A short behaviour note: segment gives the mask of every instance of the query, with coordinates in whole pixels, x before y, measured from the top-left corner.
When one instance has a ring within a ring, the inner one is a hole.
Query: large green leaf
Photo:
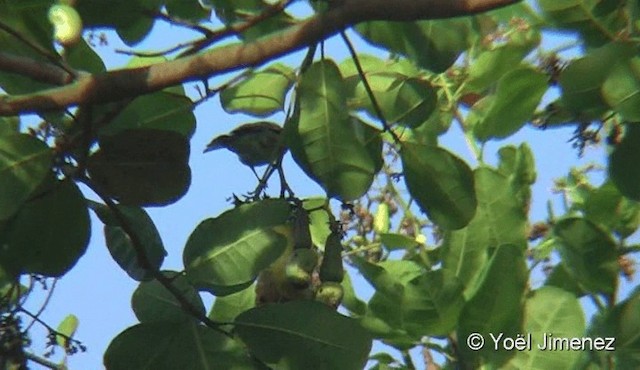
[[[4,220],[12,216],[42,182],[50,172],[53,157],[52,152],[46,144],[28,135],[16,134],[0,135],[0,220]]]
[[[255,287],[252,285],[245,289],[229,295],[216,297],[215,301],[208,315],[209,318],[218,322],[231,322],[235,320],[238,315],[256,306],[256,292]]]
[[[559,251],[561,255],[563,264],[571,276],[586,290],[592,292],[613,293],[616,288],[616,282],[618,271],[616,244],[608,234],[591,222],[583,218],[567,218],[558,222],[554,227],[554,232],[560,242]]]
[[[587,335],[591,337],[611,338],[615,339],[614,345],[615,351],[609,351],[595,352],[594,354],[600,359],[600,363],[610,363],[612,354],[616,364],[616,369],[627,370],[632,370],[637,369],[640,365],[640,289],[636,288],[627,299],[617,304],[611,309],[601,313],[595,317],[588,331]]]
[[[52,187],[47,189],[38,197],[27,202],[10,222],[8,226],[5,246],[0,253],[0,259],[3,265],[13,271],[32,273],[55,277],[61,276],[73,267],[78,260],[85,252],[89,241],[90,231],[90,220],[85,200],[77,186],[71,181],[67,180],[55,183]]]
[[[13,35],[3,30],[0,34],[0,50],[6,53],[31,58],[37,61],[50,62],[38,49],[43,50],[53,56],[57,55],[52,38],[53,34],[53,28],[47,17],[47,13],[53,2],[46,0],[33,0],[29,1],[0,1],[0,21],[5,26],[16,32],[28,42],[22,42]],[[3,69],[0,73],[0,86],[7,94],[26,94],[52,87],[51,85],[41,82],[20,74],[7,72]]]
[[[528,277],[523,248],[513,245],[501,245],[496,250],[482,273],[478,278],[478,288],[473,296],[466,303],[460,317],[457,337],[461,339],[460,348],[463,357],[475,361],[500,363],[515,352],[496,349],[492,345],[490,334],[498,335],[503,332],[505,336],[514,337],[521,332],[524,295]],[[478,351],[471,350],[468,346],[466,340],[472,332],[480,334],[486,339],[486,345]]]
[[[20,118],[17,116],[13,117],[0,117],[0,136],[6,135],[15,134],[19,133],[21,124]]]
[[[426,273],[414,278],[403,284],[400,297],[393,297],[381,291],[375,293],[369,302],[369,315],[373,315],[381,319],[394,328],[404,330],[410,335],[416,338],[424,336],[446,336],[456,327],[459,315],[464,305],[463,288],[456,278],[445,271],[441,270]]]
[[[150,322],[183,322],[196,319],[181,306],[181,304],[171,292],[157,280],[148,282],[144,282],[140,284],[133,294],[131,304],[134,312],[139,321],[143,323]],[[176,272],[170,271],[165,271],[161,273],[170,280],[172,285],[180,294],[185,299],[204,316],[205,310],[204,305],[197,291],[187,280],[184,276]]]
[[[244,113],[260,117],[265,117],[283,110],[285,101],[286,95],[295,80],[295,76],[292,69],[280,63],[276,63],[260,71],[253,72],[249,77],[235,85],[223,90],[220,94],[220,101],[224,110],[229,113]]]
[[[371,87],[377,102],[386,120],[390,124],[399,123],[411,127],[415,127],[427,121],[436,107],[437,99],[436,92],[429,82],[416,77],[411,77],[398,73],[392,73],[387,71],[385,72],[368,75],[367,80]],[[371,116],[377,119],[377,113],[361,80],[356,86],[353,104],[364,107]]]
[[[503,369],[521,369],[536,370],[559,369],[572,369],[580,355],[580,351],[561,350],[557,351],[551,350],[541,350],[540,347],[547,347],[546,338],[558,339],[563,338],[576,338],[584,335],[585,325],[584,313],[578,299],[572,294],[553,287],[544,287],[535,291],[533,295],[527,299],[525,304],[524,329],[531,347],[522,351],[518,351],[515,355]]]
[[[602,86],[617,63],[631,57],[635,51],[629,44],[611,43],[592,51],[582,58],[572,61],[562,73],[559,80],[562,91],[562,102],[573,114],[590,118],[596,117],[609,107],[605,101],[602,92]]]
[[[478,199],[478,210],[470,224],[463,229],[445,232],[442,253],[443,268],[450,271],[460,279],[468,290],[464,293],[468,296],[473,293],[474,283],[483,270],[489,258],[488,254],[489,250],[503,244],[510,244],[522,249],[526,246],[526,229],[527,218],[524,208],[517,198],[514,191],[507,177],[488,167],[480,167],[475,172],[475,189]]]
[[[590,46],[600,46],[614,38],[615,31],[625,26],[628,21],[624,12],[619,11],[623,6],[619,0],[607,0],[603,1],[595,0],[540,0],[537,2],[546,19],[550,21],[555,27],[580,33],[585,42]]]
[[[195,130],[196,121],[193,112],[194,107],[192,102],[189,98],[185,96],[182,88],[173,88],[151,94],[139,96],[131,103],[114,119],[110,122],[108,126],[101,128],[99,132],[100,136],[114,135],[127,130],[138,129],[148,129],[174,131],[184,136],[188,139],[192,136]]]
[[[111,255],[121,268],[133,279],[139,281],[152,279],[150,272],[141,265],[138,259],[138,254],[130,237],[124,230],[112,211],[106,205],[90,201],[89,206],[98,216],[105,225],[104,229],[106,244]],[[143,208],[119,205],[118,209],[142,245],[143,251],[148,261],[151,265],[150,268],[156,270],[160,268],[166,254],[160,235],[152,220]]]
[[[402,146],[401,154],[405,180],[410,193],[414,197],[421,208],[435,224],[445,229],[460,229],[467,225],[471,220],[476,212],[477,202],[474,186],[473,174],[467,164],[459,158],[444,149],[437,147],[404,142]]]
[[[510,136],[519,130],[532,116],[547,88],[547,77],[542,73],[526,67],[511,70],[501,77],[497,85],[495,94],[489,106],[484,110],[481,118],[474,126],[474,135],[481,141],[486,141],[493,138],[501,139]]]
[[[465,87],[468,91],[481,92],[493,85],[509,72],[515,68],[530,51],[534,47],[540,42],[540,34],[530,29],[523,38],[519,38],[515,37],[507,43],[482,52],[469,64],[467,82]]]
[[[350,370],[361,370],[366,363],[372,342],[369,336],[356,320],[339,314],[325,305],[314,301],[296,301],[287,303],[262,306],[245,312],[237,317],[235,321],[236,326],[235,331],[248,347],[252,354],[265,363],[279,369],[304,370],[308,369],[329,370],[337,369]]]
[[[620,191],[625,196],[636,201],[640,201],[640,169],[637,165],[637,160],[640,150],[640,125],[636,124],[629,124],[626,128],[626,132],[624,138],[615,148],[609,159],[609,176]]]
[[[304,74],[298,88],[300,111],[299,120],[289,120],[285,125],[285,136],[294,159],[309,176],[323,187],[329,196],[345,201],[353,200],[361,196],[368,190],[379,167],[382,145],[376,130],[357,119],[349,116],[345,100],[345,90],[342,78],[336,65],[330,59],[313,64]]]
[[[122,131],[115,135],[103,137],[100,141],[100,149],[89,158],[88,169],[92,180],[100,190],[117,199],[123,204],[145,206],[170,204],[176,201],[186,193],[191,180],[191,172],[188,164],[189,144],[185,137],[172,131],[141,129]]]
[[[275,229],[283,229],[285,234],[291,232],[290,227],[285,225],[290,214],[290,206],[285,200],[275,199],[246,204],[225,212],[216,218],[207,219],[200,223],[189,237],[184,250],[183,259],[188,279],[199,289],[206,290],[218,295],[227,295],[243,289],[255,279],[259,272],[266,268],[284,253],[289,241],[287,236]]]
[[[395,22],[377,21],[358,24],[355,28],[366,40],[376,45],[380,45],[390,51],[404,55],[422,67],[437,73],[443,72],[453,64],[460,54],[467,46],[467,34],[469,30],[468,20],[433,20],[431,21],[405,22]]]
[[[112,340],[104,355],[104,365],[109,370],[173,370],[177,369],[186,370],[250,370],[255,369],[246,353],[240,349],[238,344],[224,335],[204,326],[191,322],[150,322],[136,325],[125,330]]]
[[[418,264],[412,261],[404,260],[392,260],[384,261],[374,264],[358,257],[352,257],[352,262],[363,276],[374,288],[379,293],[391,299],[401,299],[403,292],[404,286],[411,281],[424,273],[424,269]]]
[[[623,119],[630,121],[640,121],[640,58],[636,57],[631,59],[618,62],[602,86],[602,94],[605,100],[615,111],[621,115]]]

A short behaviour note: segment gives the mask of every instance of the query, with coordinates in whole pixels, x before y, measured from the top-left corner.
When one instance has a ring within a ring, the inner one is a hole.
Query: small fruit
[[[378,233],[386,233],[389,231],[390,223],[390,215],[389,208],[388,204],[383,202],[378,205],[374,219],[373,224],[374,231]]]
[[[340,305],[344,295],[344,290],[341,284],[337,282],[323,282],[318,288],[315,298],[316,300],[325,304],[331,307],[336,308]]]
[[[48,18],[54,29],[54,39],[64,46],[72,46],[79,42],[82,32],[83,27],[81,18],[77,11],[71,6],[63,4],[57,4],[50,7],[48,13]]]

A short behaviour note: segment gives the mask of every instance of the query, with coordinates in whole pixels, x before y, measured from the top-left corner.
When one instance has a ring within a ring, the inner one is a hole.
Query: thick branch
[[[516,3],[520,0],[395,0],[391,7],[388,0],[343,0],[342,3],[322,14],[317,15],[299,23],[280,33],[245,44],[237,44],[215,49],[204,53],[136,69],[116,70],[97,75],[82,76],[73,84],[28,95],[0,97],[0,116],[15,115],[23,113],[63,108],[72,105],[91,103],[102,103],[140,95],[160,90],[167,87],[191,81],[202,80],[213,75],[248,67],[254,67],[334,35],[344,29],[355,24],[371,20],[409,21],[447,18],[469,15]]]

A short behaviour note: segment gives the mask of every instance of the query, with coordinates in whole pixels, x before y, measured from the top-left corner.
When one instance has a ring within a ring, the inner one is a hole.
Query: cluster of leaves
[[[376,290],[368,302],[359,299],[348,276],[343,282],[342,314],[307,297],[279,303],[256,305],[255,280],[292,252],[291,199],[262,199],[260,195],[196,226],[183,249],[184,271],[162,270],[166,253],[161,236],[143,207],[170,205],[187,193],[192,176],[188,161],[195,122],[192,103],[180,86],[117,102],[83,105],[72,110],[40,112],[42,127],[21,130],[19,117],[0,117],[0,311],[13,315],[24,310],[15,289],[23,276],[61,277],[84,255],[90,238],[90,209],[103,224],[107,246],[116,263],[140,285],[133,294],[132,307],[140,323],[123,331],[111,343],[103,359],[108,369],[152,368],[167,369],[291,368],[360,369],[367,363],[373,338],[406,353],[403,364],[387,355],[371,357],[376,368],[413,368],[408,352],[417,347],[443,354],[448,367],[636,369],[640,364],[638,288],[624,300],[618,299],[619,274],[634,275],[619,262],[640,248],[627,240],[640,227],[640,171],[634,162],[640,148],[637,35],[640,31],[637,3],[620,1],[540,0],[538,13],[524,3],[484,14],[453,19],[406,22],[373,21],[355,25],[354,32],[393,55],[389,60],[356,53],[340,63],[324,55],[314,62],[314,44],[299,69],[277,62],[260,69],[249,69],[214,90],[206,84],[205,98],[218,94],[224,111],[262,117],[288,111],[282,136],[296,164],[327,193],[321,197],[302,200],[310,215],[311,242],[321,250],[328,236],[333,215],[329,199],[342,201],[346,214],[341,218],[348,236],[344,258]],[[211,46],[232,28],[241,42],[250,44],[272,33],[289,28],[298,21],[284,10],[286,1],[271,5],[261,0],[211,1],[207,9],[198,1],[114,1],[78,2],[76,9],[86,29],[111,28],[130,46],[144,39],[158,18],[202,32],[203,38],[174,49],[187,56]],[[597,187],[589,184],[583,171],[575,170],[557,186],[566,196],[566,214],[547,216],[539,244],[533,242],[528,213],[536,174],[534,155],[527,144],[502,147],[495,168],[483,162],[482,144],[510,137],[529,122],[548,127],[576,124],[578,137],[585,144],[604,127],[612,133],[607,182]],[[53,60],[60,69],[102,73],[106,67],[84,39],[73,47],[55,49],[46,15],[50,1],[0,1],[0,59],[9,54],[43,63]],[[566,352],[470,350],[465,340],[471,333],[540,336],[549,332],[558,337],[617,337],[615,353]],[[576,31],[576,45],[585,47],[585,56],[563,63],[540,47],[543,29]],[[458,123],[481,164],[475,168],[437,143],[453,122]],[[0,87],[9,95],[38,93],[52,85],[0,67]],[[67,350],[77,322],[69,317],[55,333],[56,341]],[[538,263],[559,256],[541,287],[530,282]],[[587,326],[579,299],[587,295],[600,305],[595,319]],[[132,58],[128,70],[162,62],[162,58]],[[538,111],[543,95],[558,86],[558,100]],[[225,28],[216,32],[202,25],[214,12]],[[87,201],[77,184],[83,183],[103,201]],[[208,311],[200,296],[204,291],[217,297]],[[430,227],[436,237],[429,241],[423,234]],[[341,4],[330,2],[321,12]],[[343,32],[346,48],[354,49]]]

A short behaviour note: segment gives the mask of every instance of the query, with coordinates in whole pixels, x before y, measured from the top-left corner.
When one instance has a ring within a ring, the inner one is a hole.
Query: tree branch
[[[65,85],[73,82],[74,76],[69,73],[62,68],[53,64],[27,57],[14,55],[0,51],[0,71],[19,74],[30,78],[36,81],[42,82],[55,85]]]
[[[218,74],[249,67],[254,67],[332,36],[348,27],[361,22],[377,20],[398,21],[408,21],[449,18],[474,14],[519,2],[519,0],[395,0],[391,8],[386,0],[343,0],[341,3],[321,14],[316,15],[293,26],[282,32],[245,44],[230,45],[199,54],[140,68],[112,71],[96,75],[80,76],[75,83],[63,87],[51,89],[28,95],[6,96],[0,97],[0,117],[47,110],[52,110],[80,104],[108,102],[149,93],[182,83],[199,80]]]

